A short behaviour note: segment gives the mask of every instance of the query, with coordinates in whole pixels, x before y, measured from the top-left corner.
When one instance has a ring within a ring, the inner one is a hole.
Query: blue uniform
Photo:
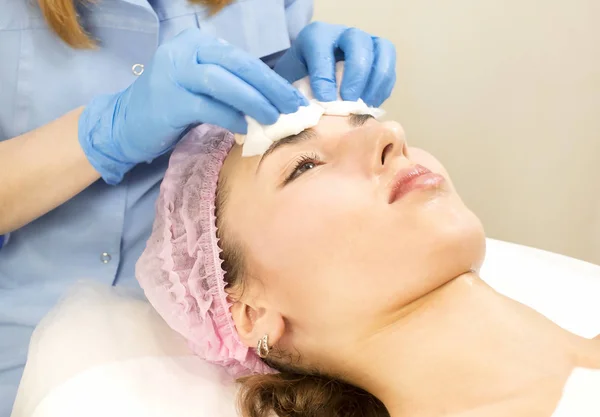
[[[77,107],[84,105],[94,96],[119,91],[131,84],[139,74],[141,66],[149,63],[158,45],[186,28],[195,26],[246,50],[272,64],[312,17],[312,0],[238,0],[215,16],[210,16],[206,8],[183,0],[104,0],[80,6],[81,22],[101,46],[94,50],[75,50],[65,44],[49,30],[36,3],[22,0],[0,0],[0,140],[6,140],[43,125]],[[100,180],[70,201],[28,225],[10,234],[0,252],[0,417],[9,415],[26,358],[29,340],[35,326],[71,285],[79,279],[91,279],[106,284],[137,286],[134,275],[134,266],[150,234],[159,184],[167,166],[168,154],[149,164],[141,164],[128,173],[120,186],[108,186]]]

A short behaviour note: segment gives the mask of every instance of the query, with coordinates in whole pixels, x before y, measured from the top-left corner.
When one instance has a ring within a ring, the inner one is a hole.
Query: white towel
[[[594,369],[576,368],[572,373],[563,390],[563,395],[556,410],[552,417],[600,417],[600,370]]]

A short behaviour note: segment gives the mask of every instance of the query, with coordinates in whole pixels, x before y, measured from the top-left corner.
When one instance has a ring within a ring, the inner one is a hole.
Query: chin
[[[443,221],[444,218],[438,219],[439,228],[436,233],[438,238],[436,245],[438,249],[440,257],[445,260],[445,267],[450,274],[459,275],[471,271],[479,271],[485,257],[486,245],[485,235],[483,225],[477,216],[469,210],[465,208],[464,210],[454,213]]]
[[[440,211],[434,216],[432,212],[425,216],[411,216],[412,229],[407,231],[406,224],[395,231],[396,241],[388,247],[382,247],[380,251],[386,255],[379,262],[385,266],[386,258],[389,266],[382,276],[395,278],[395,284],[388,282],[383,285],[390,294],[396,293],[398,297],[390,296],[391,304],[385,310],[400,308],[443,285],[466,273],[479,270],[485,255],[485,235],[481,222],[473,213],[462,206],[463,208],[449,211]]]

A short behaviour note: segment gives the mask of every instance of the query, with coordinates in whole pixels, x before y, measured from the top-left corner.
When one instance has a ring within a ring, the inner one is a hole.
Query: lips
[[[410,192],[417,190],[434,189],[439,188],[441,184],[445,181],[444,177],[439,174],[434,173],[425,167],[420,165],[415,165],[413,166],[399,171],[394,178],[391,183],[389,198],[389,204],[390,204],[400,199]]]

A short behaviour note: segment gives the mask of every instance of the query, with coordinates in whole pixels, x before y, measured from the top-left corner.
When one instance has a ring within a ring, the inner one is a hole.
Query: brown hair
[[[278,352],[276,348],[270,352],[277,351],[266,361],[269,366],[281,372],[277,374],[248,376],[239,380],[242,385],[239,398],[239,407],[243,417],[271,417],[273,412],[279,417],[391,417],[381,401],[368,392],[342,381],[302,368],[300,358],[293,358],[284,352]],[[225,279],[229,288],[242,285],[244,259],[240,244],[235,243],[227,233],[221,215],[227,199],[228,189],[224,178],[219,178],[216,199],[216,214],[219,243],[222,250],[221,257],[223,261],[222,267],[226,271]],[[282,360],[284,354],[287,358]]]
[[[95,47],[96,43],[83,28],[79,22],[76,4],[77,1],[85,2],[95,0],[38,0],[39,5],[45,19],[52,30],[66,43],[73,48],[88,49]],[[234,0],[189,0],[191,3],[204,4],[210,7],[213,12],[216,12]]]

